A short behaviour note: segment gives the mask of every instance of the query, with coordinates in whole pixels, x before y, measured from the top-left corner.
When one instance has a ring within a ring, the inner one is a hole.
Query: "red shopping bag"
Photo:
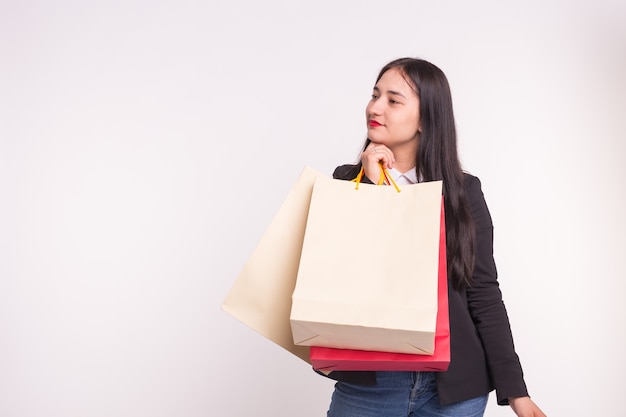
[[[432,355],[424,355],[370,351],[341,349],[311,346],[310,351],[310,360],[314,369],[324,372],[339,370],[367,371],[446,371],[450,361],[450,338],[448,300],[445,229],[443,204],[442,202],[439,259],[438,290],[438,304],[434,345],[434,351]]]

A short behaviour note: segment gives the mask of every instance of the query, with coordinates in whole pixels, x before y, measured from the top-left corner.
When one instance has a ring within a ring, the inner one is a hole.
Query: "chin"
[[[380,144],[384,144],[385,142],[385,140],[374,133],[375,134],[371,134],[374,132],[368,131],[368,139],[372,142]]]

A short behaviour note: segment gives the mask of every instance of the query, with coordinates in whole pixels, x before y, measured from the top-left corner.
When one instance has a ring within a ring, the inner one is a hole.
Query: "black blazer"
[[[449,314],[451,338],[451,360],[447,372],[436,372],[437,389],[442,404],[448,404],[484,395],[495,389],[498,403],[502,406],[508,404],[508,397],[528,396],[519,359],[515,351],[507,313],[502,298],[497,279],[497,273],[493,255],[493,224],[481,188],[481,184],[478,178],[465,173],[465,187],[476,230],[475,266],[473,276],[474,284],[466,290],[456,290],[449,282]],[[375,372],[363,371],[335,371],[326,376],[339,381],[351,383],[372,385],[376,383]],[[350,180],[356,178],[361,165],[342,165],[332,173],[335,179]]]

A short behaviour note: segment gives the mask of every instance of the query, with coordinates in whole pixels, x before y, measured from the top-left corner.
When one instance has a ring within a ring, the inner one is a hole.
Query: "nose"
[[[382,112],[383,107],[382,100],[378,99],[379,100],[373,100],[368,104],[367,113],[370,115],[380,115]]]

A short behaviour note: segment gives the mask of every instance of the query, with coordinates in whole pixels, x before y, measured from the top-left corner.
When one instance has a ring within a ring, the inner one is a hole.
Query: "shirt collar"
[[[414,184],[418,182],[417,173],[415,169],[413,168],[406,172],[402,173],[395,168],[392,168],[388,170],[390,174],[396,183],[401,184]]]

